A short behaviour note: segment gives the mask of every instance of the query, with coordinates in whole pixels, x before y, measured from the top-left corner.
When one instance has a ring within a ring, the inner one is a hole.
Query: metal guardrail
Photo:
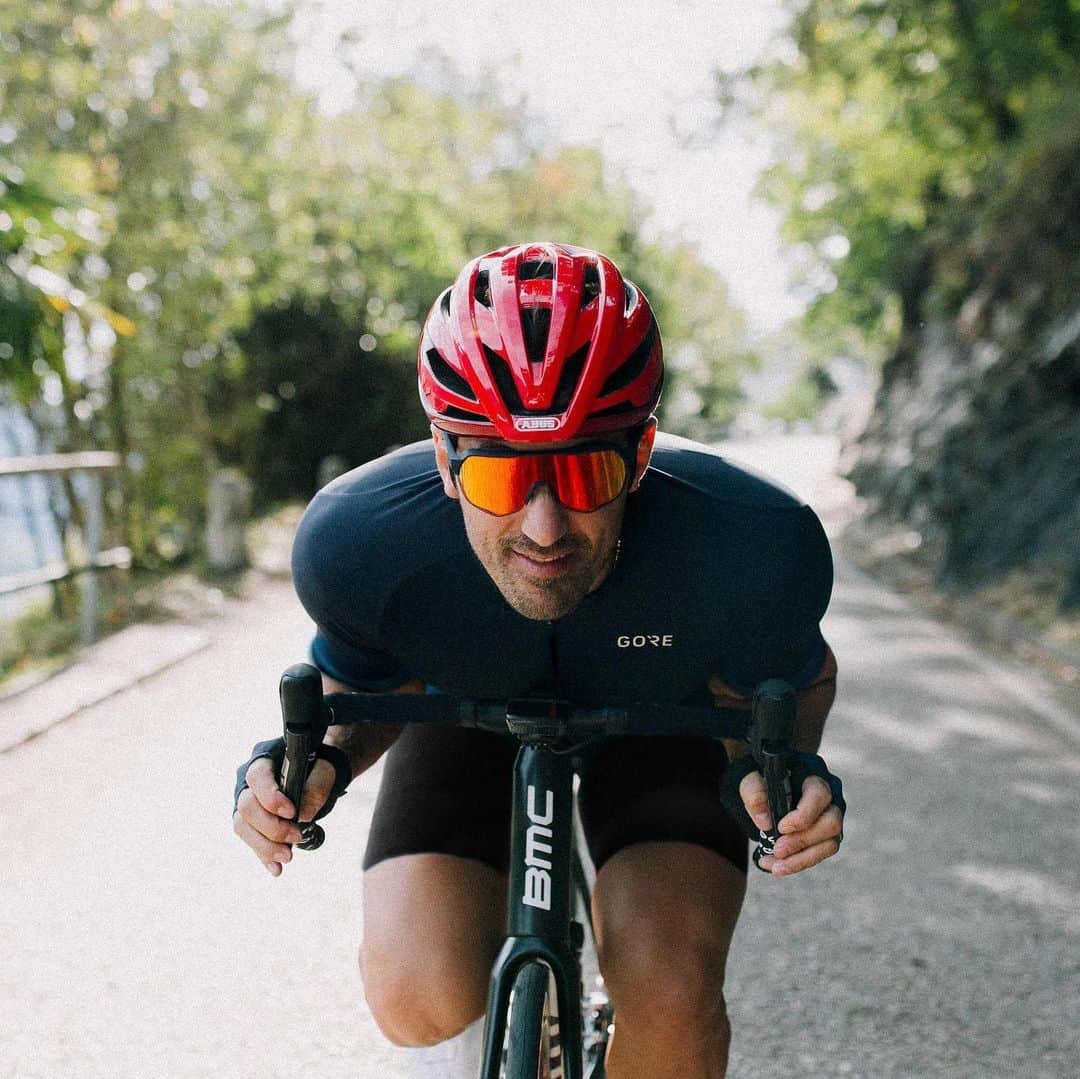
[[[86,488],[83,498],[85,559],[82,564],[72,565],[65,561],[53,562],[34,570],[0,577],[0,596],[76,577],[81,577],[82,602],[81,635],[84,646],[93,643],[96,637],[98,602],[97,572],[106,568],[127,568],[131,561],[130,549],[122,546],[101,550],[104,517],[101,472],[117,469],[121,463],[119,454],[105,451],[0,458],[0,477],[39,474],[81,472],[86,474]]]

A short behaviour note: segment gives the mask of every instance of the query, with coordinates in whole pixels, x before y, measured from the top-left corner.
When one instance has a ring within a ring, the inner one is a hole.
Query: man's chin
[[[585,592],[575,588],[558,587],[556,582],[528,584],[517,584],[512,588],[500,590],[508,603],[516,612],[528,619],[543,621],[553,621],[568,615],[580,605]]]

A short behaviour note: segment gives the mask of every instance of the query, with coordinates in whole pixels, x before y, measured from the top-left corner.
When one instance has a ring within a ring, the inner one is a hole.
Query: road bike
[[[614,1008],[600,987],[582,1001],[582,952],[588,942],[595,949],[586,862],[574,822],[575,753],[600,738],[659,734],[747,740],[765,777],[774,823],[791,810],[791,790],[785,762],[793,737],[796,695],[788,683],[773,679],[757,687],[751,714],[732,709],[644,704],[625,708],[581,708],[559,700],[484,701],[433,694],[323,694],[319,670],[303,663],[285,671],[280,686],[286,746],[280,781],[283,791],[297,807],[314,754],[329,724],[375,723],[388,724],[422,723],[468,727],[514,735],[520,744],[513,775],[506,939],[492,969],[480,1079],[604,1079],[606,1047],[615,1025]],[[302,825],[301,849],[316,849],[324,840],[323,828],[313,822]],[[762,833],[760,852],[769,853],[778,833]]]

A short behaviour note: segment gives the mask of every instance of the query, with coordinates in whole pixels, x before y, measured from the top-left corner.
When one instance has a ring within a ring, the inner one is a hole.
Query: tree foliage
[[[311,493],[319,459],[333,453],[353,465],[425,430],[415,399],[415,351],[426,308],[468,257],[507,242],[547,237],[605,249],[649,291],[661,311],[667,344],[696,388],[682,399],[690,421],[725,422],[738,398],[737,371],[746,361],[741,325],[722,285],[691,250],[644,243],[640,229],[646,211],[625,187],[608,179],[597,151],[584,147],[540,148],[518,110],[491,97],[354,72],[353,107],[328,116],[291,81],[290,11],[273,16],[253,1],[222,4],[204,0],[13,0],[0,10],[0,370],[8,402],[28,408],[56,450],[102,445],[124,454],[128,539],[143,562],[186,550],[200,523],[208,475],[220,465],[242,465],[262,500]]]
[[[1080,114],[1080,8],[1069,0],[1014,0],[996,5],[957,0],[801,0],[792,3],[790,32],[767,63],[721,85],[728,102],[746,102],[777,131],[776,162],[763,182],[764,191],[786,211],[786,235],[799,248],[811,297],[809,327],[822,348],[883,357],[928,315],[954,313],[960,299],[978,287],[987,262],[978,258],[1000,222],[1000,193],[1019,163],[1055,140]]]

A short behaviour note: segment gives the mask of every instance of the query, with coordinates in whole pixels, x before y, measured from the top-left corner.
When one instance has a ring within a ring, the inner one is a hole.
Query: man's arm
[[[324,742],[342,749],[349,757],[354,779],[373,766],[384,753],[393,745],[402,729],[400,725],[386,724],[355,724],[351,725],[333,725],[328,727]],[[336,680],[323,672],[323,694],[363,692]],[[389,692],[422,694],[426,690],[421,680],[412,680]],[[316,767],[322,765],[329,769],[328,762],[318,761]],[[308,798],[305,794],[305,807]],[[331,774],[329,782],[334,781]]]
[[[837,664],[831,648],[826,644],[825,659],[819,672],[811,682],[796,692],[797,709],[795,731],[795,748],[802,752],[817,753],[821,742],[826,720],[834,700],[836,691]],[[738,692],[717,676],[713,676],[708,685],[717,707],[732,708],[749,712],[752,705],[752,695]],[[734,760],[749,751],[748,743],[724,739],[724,745],[730,759]]]
[[[837,664],[831,648],[826,644],[826,653],[822,667],[815,679],[796,693],[797,707],[795,734],[795,746],[799,752],[818,753],[826,721],[835,698],[836,690]]]

